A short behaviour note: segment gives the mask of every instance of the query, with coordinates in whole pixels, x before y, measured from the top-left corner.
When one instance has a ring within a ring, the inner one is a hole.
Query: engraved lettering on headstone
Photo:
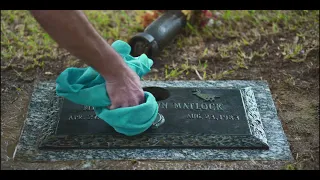
[[[162,108],[167,109],[168,107],[168,103],[167,102],[163,103],[165,102],[160,102],[159,104],[159,108]]]
[[[91,106],[83,106],[83,111],[90,111],[95,109]]]
[[[190,103],[190,108],[193,109],[193,107],[194,103]]]
[[[196,103],[196,108],[197,110],[201,110],[199,106],[199,103]]]
[[[237,115],[218,115],[202,114],[188,114],[187,117],[187,119],[196,119],[194,118],[202,119],[217,120],[232,120],[230,121],[236,120],[240,120],[240,117]]]
[[[100,119],[97,115],[93,114],[90,114],[85,116],[81,115],[69,115],[68,120],[87,120]]]
[[[216,110],[216,109],[215,106],[216,108],[215,104],[211,103],[209,105],[209,109],[212,110]]]
[[[170,104],[161,102],[160,104],[159,102],[159,108],[165,108],[163,109],[173,108],[177,109],[194,110],[201,110],[199,111],[206,110],[223,111],[223,104],[219,103],[217,104],[213,103],[207,104],[209,103],[179,103],[174,102],[171,107]]]
[[[76,119],[82,119],[84,117],[82,115],[78,115],[77,114]]]
[[[214,115],[212,115],[212,119],[217,120],[219,119]]]
[[[217,111],[218,110],[223,110],[222,105],[223,104],[216,104]]]
[[[177,109],[181,109],[181,104],[179,103],[173,103],[175,108]]]
[[[100,118],[96,115],[95,115],[91,114],[93,115],[88,115],[87,119],[91,119],[90,120],[94,119],[98,119]]]
[[[207,104],[203,103],[202,102],[201,107],[202,109],[207,110],[208,108]]]
[[[69,120],[79,120],[83,119],[83,116],[81,115],[70,115],[68,119]]]
[[[200,115],[202,114],[188,114],[187,117],[189,119],[202,119],[204,118]]]

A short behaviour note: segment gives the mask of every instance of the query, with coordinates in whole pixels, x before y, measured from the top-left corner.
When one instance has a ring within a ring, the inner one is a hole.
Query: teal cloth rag
[[[158,113],[158,105],[154,96],[150,93],[146,91],[144,93],[146,102],[136,106],[120,108],[109,110],[107,107],[112,104],[106,90],[106,83],[104,78],[96,71],[92,67],[80,68],[70,67],[63,71],[58,77],[56,81],[56,91],[57,95],[65,98],[77,104],[85,105],[94,107],[94,110],[97,116],[103,120],[115,129],[119,133],[129,136],[137,135],[147,130],[152,124],[156,118]],[[154,62],[144,54],[137,57],[130,56],[131,47],[125,41],[118,40],[113,43],[112,46],[117,53],[119,53],[129,67],[141,78],[149,72]]]

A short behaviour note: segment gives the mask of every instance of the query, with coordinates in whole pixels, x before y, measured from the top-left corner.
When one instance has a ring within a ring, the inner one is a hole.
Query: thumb
[[[116,106],[112,104],[113,105],[107,106],[107,109],[112,110],[117,108],[117,106]]]

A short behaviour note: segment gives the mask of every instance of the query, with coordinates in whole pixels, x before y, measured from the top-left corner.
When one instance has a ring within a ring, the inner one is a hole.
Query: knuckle
[[[144,99],[144,93],[142,92],[140,93],[139,93],[137,97],[139,100]]]

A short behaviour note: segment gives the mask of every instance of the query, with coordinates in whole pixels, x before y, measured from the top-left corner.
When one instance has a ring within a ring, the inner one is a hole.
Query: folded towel
[[[111,110],[106,108],[112,104],[106,90],[106,81],[100,74],[91,67],[83,68],[78,68],[70,67],[63,71],[58,77],[56,81],[56,91],[57,95],[65,98],[77,104],[85,105],[94,107],[94,110],[97,116],[114,128],[117,132],[128,136],[132,136],[140,134],[148,129],[156,119],[158,112],[158,105],[154,96],[150,93],[146,91],[144,92],[145,98],[145,103],[132,107],[119,108]],[[149,72],[150,72],[153,61],[144,54],[137,57],[130,56],[131,47],[125,41],[118,40],[113,43],[112,46],[118,54],[119,53],[129,67],[141,78]]]

